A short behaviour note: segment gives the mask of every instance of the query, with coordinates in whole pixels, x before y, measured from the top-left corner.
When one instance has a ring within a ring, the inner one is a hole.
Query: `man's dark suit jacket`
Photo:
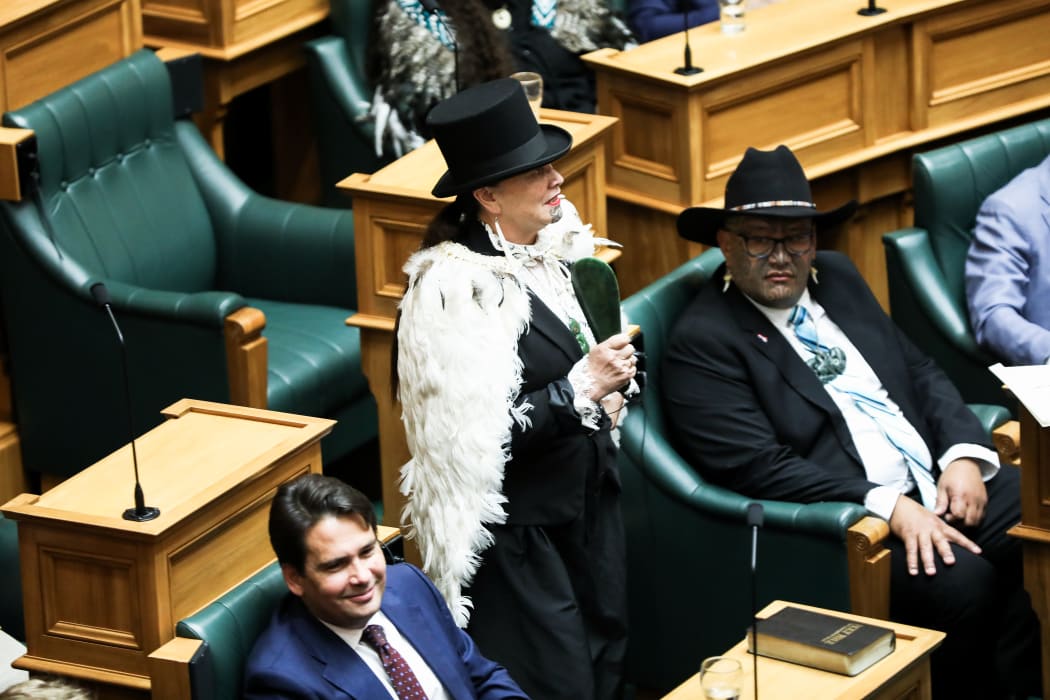
[[[341,639],[309,613],[299,598],[289,593],[275,613],[268,627],[256,642],[247,664],[245,682],[245,698],[354,698],[358,700],[389,700],[389,693],[363,660]],[[468,635],[456,626],[442,597],[422,572],[409,564],[398,564],[387,567],[387,581],[381,610],[427,662],[453,699],[458,700],[477,700],[528,699],[503,668],[481,655]]]
[[[843,501],[863,503],[866,493],[877,485],[869,481],[842,414],[815,375],[776,328],[731,284],[724,294],[719,271],[684,311],[669,339],[663,367],[662,389],[666,416],[678,451],[713,482],[752,497],[808,502]],[[959,442],[989,445],[987,434],[945,375],[903,335],[883,311],[853,264],[840,253],[818,252],[813,266],[819,271],[819,284],[809,281],[809,291],[870,364],[888,392],[926,442],[935,461],[950,446]]]

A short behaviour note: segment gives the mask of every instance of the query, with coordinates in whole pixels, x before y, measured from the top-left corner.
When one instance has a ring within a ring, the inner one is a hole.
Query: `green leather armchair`
[[[997,360],[977,346],[967,311],[964,278],[965,260],[979,209],[984,199],[1025,169],[1036,165],[1050,153],[1050,119],[1044,119],[913,156],[914,226],[883,235],[892,318],[912,340],[941,366],[968,402],[1001,404],[1010,403],[999,382],[986,368]]]
[[[354,172],[371,173],[389,161],[374,154],[374,125],[368,115],[373,95],[373,87],[368,76],[368,53],[373,22],[373,0],[330,0],[332,33],[305,43],[314,124],[319,145],[319,159],[325,202],[335,205],[348,203],[348,198],[336,190],[335,184]]]
[[[10,357],[14,409],[26,470],[67,478],[127,442],[129,436],[118,344],[111,324],[88,290],[97,281],[105,282],[126,341],[135,428],[139,434],[161,421],[160,410],[183,396],[337,419],[338,424],[321,445],[327,463],[339,458],[377,435],[376,407],[360,367],[359,331],[344,324],[356,306],[353,222],[350,212],[286,203],[262,197],[242,184],[216,156],[190,120],[173,118],[171,81],[165,65],[151,51],[143,50],[24,108],[4,115],[4,126],[34,131],[38,152],[39,183],[34,196],[0,203],[0,293]]]
[[[642,327],[648,385],[641,404],[633,406],[621,429],[620,469],[623,481],[622,505],[627,536],[629,627],[626,679],[637,687],[667,691],[698,671],[700,660],[728,649],[743,638],[750,620],[751,602],[750,561],[751,532],[745,521],[750,499],[706,482],[669,444],[659,393],[659,375],[666,337],[686,304],[723,261],[720,250],[710,249],[622,302],[628,321]],[[889,612],[889,551],[881,546],[889,527],[856,503],[803,504],[761,500],[766,514],[759,539],[757,607],[778,598],[882,618]],[[974,408],[989,430],[1007,418],[1005,408],[992,406]]]

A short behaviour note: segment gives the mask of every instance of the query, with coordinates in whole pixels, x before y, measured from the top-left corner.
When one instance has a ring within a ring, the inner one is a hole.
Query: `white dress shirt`
[[[415,675],[429,700],[451,700],[445,688],[427,663],[387,617],[380,610],[367,623],[381,625],[388,642],[405,660]],[[397,700],[397,695],[383,666],[377,651],[370,645],[362,640],[363,628],[348,628],[338,626],[319,620],[347,643],[350,647],[365,663],[381,682],[393,699]]]
[[[846,355],[846,368],[842,376],[825,385],[825,389],[841,412],[861,459],[869,480],[880,485],[867,493],[864,505],[870,512],[886,520],[890,518],[899,496],[911,491],[916,485],[904,458],[898,449],[890,442],[874,420],[858,408],[849,396],[830,386],[840,379],[854,388],[860,387],[865,394],[880,399],[889,409],[900,413],[900,409],[892,400],[876,374],[856,347],[811,296],[806,288],[798,303],[806,308],[815,323],[818,339],[823,346],[840,348]],[[999,468],[997,453],[983,446],[961,442],[947,449],[937,462],[942,471],[955,459],[966,457],[976,460],[985,481],[995,475]],[[745,296],[758,310],[763,313],[780,332],[804,362],[813,355],[800,342],[789,319],[792,309],[777,309],[764,306]],[[928,466],[932,464],[932,457],[921,438],[917,442],[923,445],[923,454],[916,456]]]

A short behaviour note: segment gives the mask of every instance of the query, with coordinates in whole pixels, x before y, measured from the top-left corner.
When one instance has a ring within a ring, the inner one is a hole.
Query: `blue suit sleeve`
[[[429,603],[438,612],[435,622],[440,625],[447,636],[454,640],[456,651],[464,666],[476,695],[479,700],[528,700],[528,696],[523,692],[504,667],[484,657],[477,648],[470,636],[455,624],[444,599],[430,580],[417,568],[411,565],[407,565],[421,583],[430,599]]]
[[[1034,187],[1011,187],[1007,192],[1002,191],[986,200],[978,213],[977,224],[966,262],[966,288],[971,322],[978,344],[1008,364],[1043,364],[1050,358],[1050,330],[1030,321],[1024,313],[1030,302],[1031,274],[1039,274],[1039,268],[1033,265],[1033,257],[1040,253],[1032,238],[1036,236],[1050,237],[1050,233],[1036,206],[1029,206],[1029,202],[1039,202],[1038,193],[1030,192]],[[1025,207],[1018,206],[1016,201],[1025,201]]]

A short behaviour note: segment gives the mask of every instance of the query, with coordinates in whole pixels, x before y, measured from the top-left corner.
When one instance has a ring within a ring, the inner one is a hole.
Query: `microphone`
[[[135,480],[134,495],[135,506],[124,511],[122,517],[127,520],[142,522],[149,521],[159,516],[160,512],[158,508],[146,506],[139,476],[132,409],[126,345],[123,335],[112,310],[110,297],[106,288],[102,282],[97,282],[90,287],[90,291],[96,302],[106,310],[114,328],[121,351],[124,384],[125,402],[127,409],[129,434],[132,451]]]
[[[458,54],[458,41],[455,34],[445,21],[441,12],[437,0],[419,0],[425,12],[433,16],[441,24],[451,40],[454,60],[454,80],[455,88],[457,93],[461,90]]]
[[[694,67],[692,63],[692,54],[689,39],[689,24],[688,20],[689,12],[689,0],[680,0],[679,5],[683,12],[683,32],[685,37],[684,58],[684,65],[674,70],[675,73],[681,75],[696,75],[704,70],[699,67]]]
[[[752,621],[751,625],[753,666],[754,700],[758,700],[758,664],[757,659],[758,655],[757,646],[757,546],[758,530],[762,526],[764,518],[764,507],[758,503],[749,503],[747,510],[747,525],[752,528],[751,568],[751,605]]]

